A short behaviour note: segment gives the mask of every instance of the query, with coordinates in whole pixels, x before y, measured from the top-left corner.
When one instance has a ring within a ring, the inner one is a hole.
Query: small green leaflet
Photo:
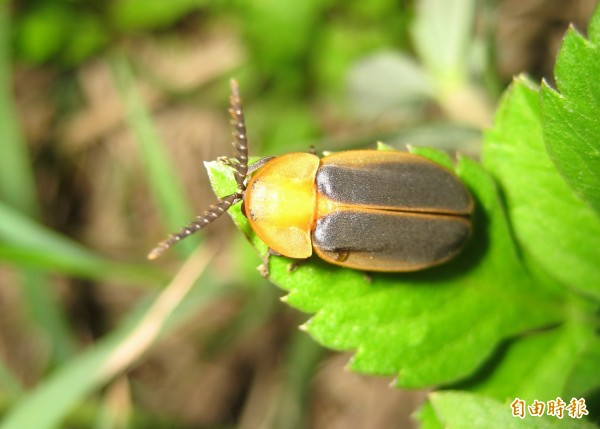
[[[544,82],[541,92],[541,106],[544,138],[552,160],[561,174],[573,191],[596,211],[596,215],[600,215],[600,8],[597,8],[588,28],[589,40],[587,40],[573,28],[568,30],[556,61],[555,72],[557,92]]]
[[[600,301],[600,218],[594,210],[577,197],[560,175],[551,161],[543,141],[542,120],[539,104],[539,92],[534,84],[524,78],[519,78],[508,91],[497,113],[495,127],[486,134],[483,155],[484,166],[490,171],[502,189],[512,227],[518,243],[524,250],[524,257],[542,266],[544,270],[567,287],[586,293]],[[545,120],[561,121],[559,117]]]

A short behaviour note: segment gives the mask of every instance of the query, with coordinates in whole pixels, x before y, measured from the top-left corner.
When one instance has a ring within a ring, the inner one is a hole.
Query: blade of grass
[[[31,318],[44,332],[48,342],[52,349],[53,359],[53,363],[62,363],[72,356],[76,350],[75,343],[66,318],[58,301],[52,292],[52,281],[49,276],[42,273],[31,270],[21,270],[21,284],[24,298],[27,303]]]
[[[131,424],[132,422],[133,412],[129,382],[126,376],[121,376],[114,381],[106,390],[99,412],[96,417],[96,421],[94,422],[93,429],[110,429],[117,428],[121,429],[134,428],[137,426]]]
[[[16,397],[20,395],[23,391],[23,387],[18,379],[16,378],[3,360],[0,360],[0,392],[3,392],[3,394],[12,397]]]
[[[415,19],[411,29],[416,50],[425,70],[433,80],[435,88],[432,95],[448,117],[454,121],[482,128],[492,126],[493,108],[486,97],[477,86],[471,84],[469,77],[470,68],[482,67],[482,59],[474,59],[473,52],[478,40],[477,35],[474,31],[477,16],[475,12],[477,3],[475,0],[422,0],[416,4]],[[467,67],[471,62],[477,65]]]
[[[203,245],[186,262],[171,282],[148,307],[137,312],[112,333],[98,342],[96,346],[89,349],[75,358],[25,396],[7,415],[6,419],[0,424],[0,429],[21,429],[25,428],[48,429],[56,428],[72,409],[88,395],[128,369],[133,364],[150,348],[159,337],[173,330],[178,325],[168,323],[172,316],[177,316],[177,310],[212,259],[214,251]],[[219,291],[212,287],[201,288],[202,298],[195,297],[197,305],[195,311],[211,303],[218,295]]]
[[[472,31],[475,7],[475,0],[425,0],[418,3],[417,11],[412,29],[412,33],[416,49],[427,70],[431,73],[442,92],[450,90],[463,86],[467,79],[465,65],[469,47],[472,42]]]
[[[13,93],[11,74],[10,50],[9,46],[10,40],[10,26],[9,3],[5,1],[0,1],[0,136],[2,136],[2,156],[0,156],[0,197],[22,212],[32,216],[37,215],[38,210],[33,171],[31,170],[27,146],[19,130],[17,116],[14,110],[11,94]]]
[[[0,199],[25,215],[37,218],[39,213],[34,175],[26,141],[19,130],[17,117],[12,98],[12,77],[10,47],[10,20],[9,3],[2,1],[0,5],[0,136],[2,136],[2,156],[0,156]],[[50,363],[60,362],[70,356],[74,349],[74,342],[65,316],[58,302],[54,299],[49,278],[42,273],[22,270],[20,278],[26,304],[30,317],[47,339],[47,343],[52,346]]]
[[[307,427],[307,421],[310,389],[318,366],[325,349],[304,332],[296,332],[288,349],[288,355],[286,359],[283,387],[281,394],[276,404],[274,427],[281,429],[296,429]]]
[[[122,52],[117,52],[110,57],[110,64],[115,82],[125,108],[127,122],[136,139],[143,161],[146,176],[154,199],[157,205],[164,223],[170,232],[191,221],[193,211],[187,202],[182,185],[170,163],[169,158],[153,124],[150,116],[136,87],[136,83],[130,65]],[[189,254],[193,248],[197,246],[197,241],[185,240],[182,244],[176,247]]]
[[[133,282],[152,285],[164,278],[164,274],[150,266],[118,263],[98,256],[81,245],[53,231],[46,228],[18,212],[7,205],[0,202],[0,261],[10,262],[19,267],[35,268],[93,279],[110,279],[125,282]]]

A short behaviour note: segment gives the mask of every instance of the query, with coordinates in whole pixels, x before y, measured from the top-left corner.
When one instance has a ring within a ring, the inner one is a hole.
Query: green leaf
[[[600,299],[600,247],[597,239],[600,235],[600,219],[592,209],[574,194],[556,170],[548,155],[544,144],[538,90],[525,78],[518,78],[507,93],[497,113],[495,127],[485,135],[483,155],[484,166],[488,168],[499,184],[505,200],[510,221],[517,240],[524,251],[525,258],[542,267],[552,276],[568,286]]]
[[[541,102],[544,137],[552,160],[565,180],[578,196],[585,200],[600,216],[600,78],[600,37],[600,8],[597,8],[590,25],[590,40],[587,40],[571,27],[564,38],[556,63],[555,70],[557,92],[544,82],[541,92]]]
[[[589,395],[600,388],[600,339],[597,335],[588,345],[588,346],[577,358],[576,365],[571,372],[567,381],[565,389],[567,394],[572,396],[576,395],[583,396]]]
[[[316,314],[305,326],[309,333],[322,344],[333,349],[357,351],[350,365],[357,371],[376,374],[398,375],[398,386],[417,387],[453,381],[470,374],[491,354],[499,342],[515,334],[561,320],[563,315],[557,298],[537,288],[522,265],[511,240],[509,230],[493,183],[484,171],[473,161],[463,158],[456,169],[477,200],[478,211],[475,217],[475,230],[470,245],[459,258],[443,266],[417,273],[395,274],[374,274],[368,277],[365,273],[333,266],[314,257],[291,273],[287,270],[290,259],[272,256],[270,266],[272,281],[290,292],[286,299],[289,304],[304,311]],[[254,244],[259,243],[237,206],[229,211],[235,222]],[[228,167],[213,162],[207,165],[212,182],[233,181],[223,173]],[[219,183],[218,195],[228,186],[230,191],[235,185]],[[262,258],[266,253],[266,245],[257,245]]]
[[[574,319],[555,329],[539,332],[514,340],[501,355],[501,359],[491,374],[485,374],[482,382],[474,386],[474,390],[502,401],[511,400],[518,397],[529,402],[535,399],[545,401],[553,399],[559,396],[564,397],[568,395],[582,397],[586,390],[567,390],[567,383],[573,370],[580,365],[580,361],[590,346],[596,341],[593,328],[579,318],[579,311],[574,307]],[[600,374],[600,359],[593,363],[589,362],[588,371],[595,371]]]
[[[569,428],[576,429],[591,429],[597,427],[589,422],[568,417],[561,419],[551,416],[534,417],[526,414],[523,419],[512,415],[512,410],[509,403],[503,404],[493,399],[478,395],[462,392],[445,391],[430,394],[430,399],[435,415],[443,428],[450,429],[476,429],[480,428],[499,429],[565,429]]]
[[[445,429],[441,422],[437,417],[433,408],[430,401],[426,401],[421,407],[413,416],[420,422],[420,429]]]
[[[453,171],[453,161],[447,153],[435,149],[424,147],[414,146],[408,146],[411,153],[427,158]]]

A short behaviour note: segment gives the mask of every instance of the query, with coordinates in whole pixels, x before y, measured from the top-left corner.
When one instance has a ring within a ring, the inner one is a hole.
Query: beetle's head
[[[219,217],[224,213],[234,204],[243,200],[245,193],[249,174],[248,161],[248,147],[245,121],[238,83],[232,79],[231,84],[230,106],[229,111],[231,116],[232,134],[233,145],[237,155],[232,159],[228,159],[228,163],[233,169],[236,182],[238,188],[235,193],[223,198],[219,199],[219,202],[211,206],[201,215],[187,225],[181,228],[179,232],[171,234],[168,238],[160,243],[148,254],[148,258],[152,260],[161,256],[164,252],[177,243],[203,228]],[[257,166],[253,165],[250,173],[260,168],[263,164]],[[264,160],[260,160],[257,164]]]

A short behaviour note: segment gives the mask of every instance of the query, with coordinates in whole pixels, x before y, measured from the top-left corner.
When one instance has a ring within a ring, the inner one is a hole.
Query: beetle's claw
[[[257,267],[257,269],[263,278],[268,278],[270,275],[270,271],[269,266],[270,262],[270,258],[273,254],[270,248],[269,248],[264,258],[263,259],[262,264]]]
[[[152,251],[148,253],[147,258],[149,260],[154,260],[158,258],[163,254],[166,249],[166,247],[161,243],[153,249],[152,250]]]
[[[269,278],[270,274],[269,265],[268,267],[268,262],[265,262],[260,265],[257,268],[258,271],[263,278]]]
[[[270,274],[270,258],[271,254],[267,252],[267,255],[263,258],[263,262],[257,268],[260,274],[263,278],[269,278]]]
[[[310,257],[305,259],[299,259],[292,262],[287,266],[287,271],[290,273],[295,272],[296,270],[310,261]]]
[[[230,158],[226,156],[220,156],[216,158],[218,162],[225,165],[226,166],[232,166],[233,164],[233,160]]]

